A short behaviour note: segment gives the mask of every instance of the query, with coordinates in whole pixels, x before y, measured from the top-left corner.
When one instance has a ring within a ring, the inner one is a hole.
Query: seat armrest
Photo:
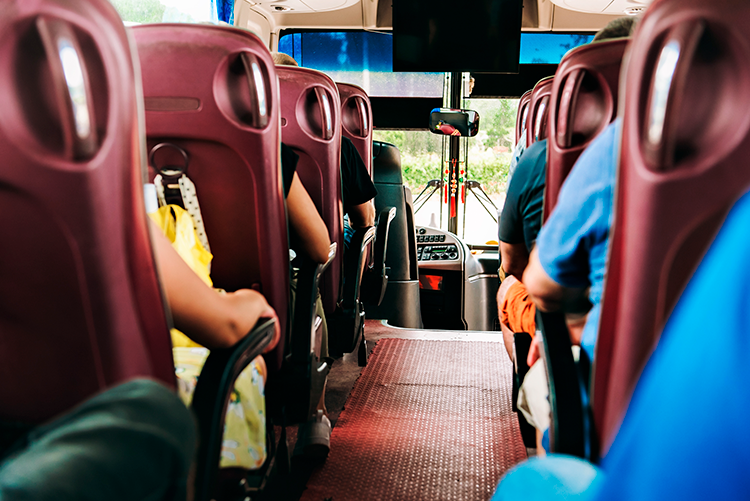
[[[296,295],[294,307],[294,317],[292,321],[292,333],[313,333],[316,310],[316,298],[318,294],[318,286],[321,275],[333,261],[337,251],[337,243],[332,243],[330,247],[327,262],[322,264],[316,263],[305,256],[298,256],[297,261],[299,268],[297,276]],[[312,335],[303,335],[293,334],[291,341],[291,358],[294,363],[307,363],[312,349]]]
[[[416,231],[414,216],[414,209],[411,190],[407,186],[403,186],[404,193],[406,224],[406,228],[409,250],[408,260],[411,280],[418,280],[419,276],[417,254]]]
[[[546,368],[549,386],[549,397],[551,409],[550,440],[551,452],[571,455],[586,459],[591,459],[592,450],[593,422],[589,419],[590,411],[584,402],[588,402],[585,380],[573,356],[569,333],[563,313],[558,312],[548,313],[537,310],[537,335],[541,336],[544,349],[541,354]]]
[[[384,296],[388,280],[385,262],[390,226],[392,221],[396,215],[396,207],[385,207],[380,212],[376,226],[377,227],[374,246],[373,269],[367,270],[362,285],[363,289],[362,298],[364,302],[379,306]]]
[[[212,350],[203,367],[194,394],[191,407],[197,418],[199,433],[199,447],[197,455],[195,494],[195,501],[210,501],[212,497],[218,471],[224,430],[224,420],[228,404],[236,379],[245,368],[267,347],[273,337],[277,322],[273,319],[262,320],[241,340],[230,348]]]
[[[376,226],[370,226],[364,228],[356,229],[353,234],[349,244],[349,250],[345,253],[344,260],[344,287],[342,301],[342,306],[344,310],[353,309],[360,297],[360,287],[366,263],[367,249],[375,240],[376,234]]]

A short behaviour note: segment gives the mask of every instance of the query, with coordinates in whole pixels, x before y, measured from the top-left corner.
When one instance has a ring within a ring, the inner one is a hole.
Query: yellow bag
[[[266,368],[263,358],[259,356],[238,376],[227,411],[220,463],[221,467],[238,467],[248,469],[258,469],[264,462],[266,457],[264,384],[266,376]],[[209,265],[213,257],[201,243],[195,230],[192,218],[188,212],[176,205],[165,205],[149,215],[168,238],[177,252],[196,274],[209,286],[213,286],[209,273]],[[177,329],[170,329],[179,393],[186,405],[190,404],[202,367],[209,354],[208,350],[190,339]]]
[[[212,287],[212,282],[209,275],[209,266],[213,256],[201,243],[194,228],[193,219],[187,211],[176,205],[166,205],[161,207],[156,211],[149,214],[151,218],[159,227],[172,244],[174,248],[182,258],[205,283]]]
[[[213,284],[209,274],[209,265],[213,257],[211,253],[206,250],[199,240],[193,225],[193,219],[187,211],[176,205],[165,205],[149,215],[169,240],[174,248],[180,256],[203,281],[211,287]],[[172,328],[171,333],[173,347],[201,347],[177,329]]]

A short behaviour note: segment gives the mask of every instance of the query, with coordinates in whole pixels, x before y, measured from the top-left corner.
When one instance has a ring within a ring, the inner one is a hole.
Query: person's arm
[[[161,280],[173,318],[175,327],[196,342],[210,349],[231,347],[248,334],[254,327],[260,318],[277,318],[275,312],[260,293],[252,290],[242,289],[232,293],[220,294],[213,290],[196,275],[177,253],[169,241],[155,225],[150,222],[151,236],[154,243],[155,257]],[[265,351],[271,350],[278,341],[280,333],[277,319],[274,338]]]
[[[540,310],[548,312],[561,310],[572,313],[586,313],[591,305],[588,300],[587,287],[573,288],[563,286],[551,279],[542,266],[537,253],[537,248],[534,248],[531,253],[528,265],[523,275],[523,282],[534,303]]]
[[[525,243],[512,244],[501,241],[499,245],[502,266],[506,275],[514,276],[517,280],[522,280],[523,273],[528,263],[529,255]]]
[[[295,171],[287,199],[287,211],[290,225],[302,246],[302,250],[314,261],[322,264],[328,260],[329,249],[331,244],[327,228],[310,197]]]
[[[375,225],[375,208],[372,201],[368,201],[364,203],[350,207],[348,214],[351,227],[355,229],[364,228]]]

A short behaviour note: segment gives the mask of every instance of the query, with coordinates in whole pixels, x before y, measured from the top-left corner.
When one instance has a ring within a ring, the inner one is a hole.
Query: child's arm
[[[162,284],[164,288],[176,328],[198,343],[210,349],[217,348],[226,348],[234,345],[252,329],[260,318],[277,318],[276,314],[261,294],[252,290],[244,289],[221,295],[217,293],[202,281],[179,256],[168,240],[154,224],[150,222],[151,237],[154,244],[155,256]],[[279,327],[277,322],[275,336],[266,351],[272,349],[279,340]]]

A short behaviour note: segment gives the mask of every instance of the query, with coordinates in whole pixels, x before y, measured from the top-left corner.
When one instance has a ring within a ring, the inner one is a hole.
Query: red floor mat
[[[478,342],[384,339],[379,341],[369,362],[356,384],[333,431],[330,455],[324,467],[313,475],[302,498],[309,501],[380,500],[485,500],[490,498],[500,476],[510,467],[526,457],[515,414],[511,410],[511,366],[502,342]]]

